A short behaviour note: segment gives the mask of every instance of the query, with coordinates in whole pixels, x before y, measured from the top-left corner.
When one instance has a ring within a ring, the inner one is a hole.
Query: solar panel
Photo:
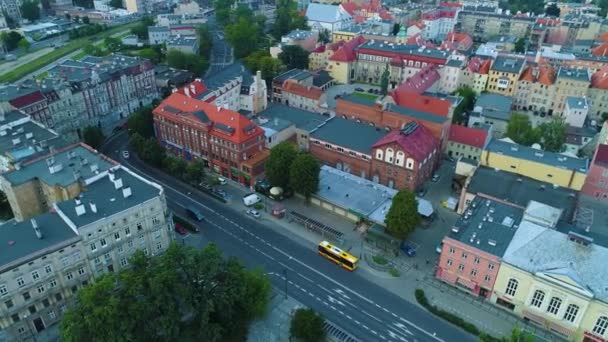
[[[419,127],[418,123],[414,122],[409,122],[404,126],[402,130],[401,129],[402,134],[406,135],[406,136],[411,134],[412,133]]]
[[[168,105],[164,107],[164,111],[165,110],[171,113],[176,114],[181,112],[182,111],[174,107],[170,106],[169,107]]]

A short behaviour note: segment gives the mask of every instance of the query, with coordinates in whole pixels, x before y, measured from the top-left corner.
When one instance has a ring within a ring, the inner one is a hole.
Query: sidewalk
[[[425,257],[408,258],[401,253],[398,257],[393,257],[390,263],[402,273],[399,277],[394,277],[385,272],[378,271],[369,266],[368,262],[362,258],[363,253],[373,255],[379,253],[364,242],[354,223],[314,205],[306,205],[302,199],[294,197],[281,202],[288,211],[294,210],[332,227],[344,234],[344,242],[340,247],[361,259],[358,274],[385,288],[408,301],[417,304],[414,295],[415,288],[422,288],[430,302],[440,308],[451,312],[476,325],[479,329],[496,337],[509,335],[515,326],[535,334],[538,341],[563,341],[560,338],[522,320],[509,313],[460,290],[436,280],[434,276],[434,270],[437,257],[427,258],[425,262],[420,260]],[[290,222],[289,218],[278,219],[270,215],[269,210],[275,202],[266,198],[264,211],[261,220],[272,222],[271,228],[307,247],[314,248],[324,237],[295,222]],[[232,196],[231,204],[236,206],[242,205],[239,198],[252,191],[244,187],[232,182],[223,188]],[[448,226],[441,230],[449,230]]]

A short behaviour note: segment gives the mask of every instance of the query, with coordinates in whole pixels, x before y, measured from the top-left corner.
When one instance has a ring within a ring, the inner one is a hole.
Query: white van
[[[245,206],[250,206],[255,205],[255,204],[260,202],[261,200],[260,196],[254,193],[250,193],[252,194],[245,195],[243,198],[243,202]]]
[[[217,179],[219,183],[219,184],[224,185],[228,184],[227,183],[226,179],[222,178],[223,177],[218,177]]]

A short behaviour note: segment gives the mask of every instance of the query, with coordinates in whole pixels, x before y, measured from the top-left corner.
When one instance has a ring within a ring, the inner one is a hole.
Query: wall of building
[[[486,91],[507,96],[513,96],[515,93],[519,77],[519,73],[513,73],[499,72],[492,70],[490,71],[486,88]],[[503,78],[507,78],[508,82],[507,86],[503,88],[499,86],[499,80]]]
[[[371,164],[368,155],[366,160],[362,156],[359,152],[359,157],[350,156],[347,151],[340,147],[330,144],[331,148],[326,146],[325,142],[320,141],[316,143],[317,140],[313,137],[311,137],[309,152],[314,156],[325,164],[335,168],[339,170],[344,171],[363,178],[370,179],[370,170]],[[339,151],[338,147],[344,150],[344,152]]]
[[[343,84],[350,84],[350,72],[352,63],[333,61],[329,60],[327,68],[331,77],[337,82]]]
[[[439,153],[436,152],[430,155],[421,162],[415,159],[396,144],[390,144],[372,150],[371,173],[371,179],[375,182],[385,185],[391,188],[402,189],[406,188],[412,191],[419,189],[422,184],[430,178],[437,164],[437,160]],[[390,156],[392,151],[393,158]]]
[[[594,163],[592,163],[590,168],[586,179],[583,187],[581,191],[585,194],[592,197],[606,200],[608,197],[608,167],[603,167]]]
[[[459,143],[453,141],[449,141],[447,147],[447,152],[448,156],[456,158],[461,157],[468,158],[474,160],[480,160],[481,156],[482,149],[469,145]]]

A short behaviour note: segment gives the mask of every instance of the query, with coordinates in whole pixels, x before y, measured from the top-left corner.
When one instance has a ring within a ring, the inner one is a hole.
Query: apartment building
[[[525,38],[530,32],[535,22],[535,18],[524,14],[520,15],[514,15],[498,13],[493,9],[489,11],[480,10],[476,10],[472,7],[468,7],[458,13],[457,22],[459,24],[461,32],[466,32],[472,35],[474,41],[487,41],[492,37],[505,35],[514,36],[518,38]]]
[[[137,250],[142,250],[146,255],[153,256],[163,252],[169,245],[173,235],[173,224],[167,208],[162,187],[139,176],[124,167],[118,165],[85,179],[88,187],[73,199],[52,204],[52,210],[20,222],[8,222],[0,226],[0,233],[11,242],[3,251],[0,261],[0,296],[2,311],[0,326],[10,341],[34,340],[39,333],[60,320],[62,315],[73,302],[78,290],[107,272],[117,272],[129,266],[128,259]]]
[[[177,35],[169,38],[169,39],[166,43],[167,50],[177,50],[183,53],[190,54],[198,55],[199,49],[198,38],[195,36],[185,36]]]
[[[363,36],[356,36],[356,37],[346,42],[333,53],[329,59],[327,68],[332,78],[341,83],[346,84],[350,83],[351,81],[355,79],[355,69],[357,58],[355,50],[359,45],[363,44],[366,40]]]
[[[440,41],[445,39],[449,32],[451,32],[456,24],[458,19],[458,14],[461,8],[452,6],[450,7],[440,5],[439,7],[426,11],[421,14],[421,21],[424,25],[422,32],[422,37],[427,40]]]
[[[171,34],[170,30],[168,26],[149,26],[148,29],[148,33],[149,41],[151,45],[157,45],[166,43],[170,38]]]
[[[299,83],[295,80],[290,80],[286,80],[282,88],[282,94],[284,103],[288,106],[314,112],[319,112],[323,110],[322,106],[325,102],[325,94],[319,87],[304,85]]]
[[[200,159],[210,168],[225,177],[246,185],[253,185],[257,177],[263,173],[264,162],[266,155],[262,152],[265,142],[264,131],[240,113],[193,98],[176,92],[164,100],[153,111],[155,133],[160,144],[170,152],[189,160],[195,158]]]
[[[21,163],[19,167],[0,175],[0,185],[8,200],[17,221],[22,221],[49,211],[54,203],[71,199],[79,195],[86,187],[86,179],[87,179],[114,166],[117,163],[97,152],[87,145],[81,144],[70,145],[60,149],[50,149],[50,153]]]
[[[7,103],[14,108],[23,112],[31,116],[33,120],[38,122],[50,128],[54,128],[54,121],[49,109],[47,97],[45,97],[40,88],[34,81],[25,81],[19,84],[11,84],[0,86],[0,103]]]
[[[490,68],[492,64],[492,59],[483,59],[476,56],[469,59],[465,67],[461,71],[459,78],[459,83],[458,87],[465,86],[471,87],[478,95],[485,91],[487,85]]]
[[[600,121],[602,114],[608,112],[608,67],[605,67],[592,74],[591,79],[590,86],[588,90],[589,114],[589,118],[592,120]]]
[[[555,100],[555,72],[553,67],[547,63],[542,65],[530,65],[526,66],[519,79],[514,97],[514,106],[515,110],[530,111],[540,114],[552,114],[553,101]]]
[[[589,196],[600,199],[608,199],[608,145],[600,143],[597,148],[591,161],[589,171],[581,192]]]
[[[572,127],[578,128],[582,128],[586,123],[587,117],[589,111],[589,107],[588,102],[586,97],[581,97],[567,96],[566,99],[564,111],[562,116],[567,124]]]
[[[507,96],[513,96],[515,93],[517,85],[517,81],[519,80],[527,60],[523,58],[499,55],[494,61],[490,69],[486,89],[489,92]]]
[[[4,10],[11,18],[15,20],[15,22],[19,23],[22,21],[21,10],[21,2],[18,0],[4,0],[0,1],[0,7],[4,13]]]
[[[283,91],[283,87],[288,80],[297,82],[299,84],[307,86],[313,86],[313,74],[308,71],[300,69],[292,69],[276,76],[272,81],[272,90],[271,97],[273,102],[285,103],[285,99],[282,93]]]
[[[552,109],[555,114],[563,115],[565,108],[568,95],[569,96],[582,97],[586,96],[590,85],[591,75],[588,69],[584,68],[574,68],[561,66],[558,70],[555,83],[555,97]]]
[[[479,128],[469,127],[452,124],[450,130],[447,151],[448,156],[455,158],[466,158],[471,160],[478,161],[481,157],[481,153],[491,137],[491,133],[492,127],[484,124],[483,128]]]
[[[556,153],[519,145],[507,141],[492,139],[488,144],[482,154],[481,165],[517,174],[558,186],[572,189],[580,191],[585,181],[589,167],[589,160],[585,158],[576,158]]]

